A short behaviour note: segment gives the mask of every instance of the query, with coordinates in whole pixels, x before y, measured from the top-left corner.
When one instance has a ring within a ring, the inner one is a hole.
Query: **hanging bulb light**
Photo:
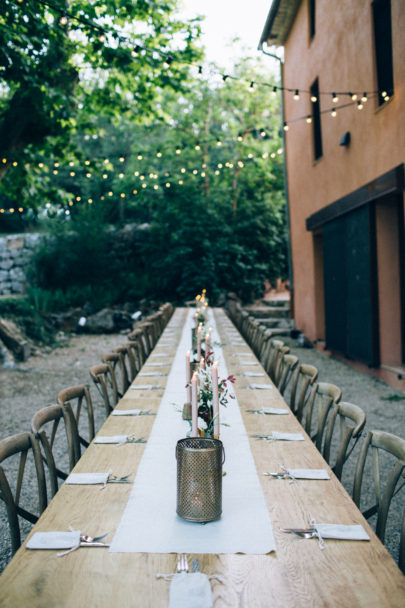
[[[137,158],[138,160],[142,160],[143,157],[141,152],[139,152]]]
[[[357,106],[358,110],[359,110],[363,109],[363,105],[361,100],[358,100],[357,102]]]
[[[333,103],[337,103],[338,101],[338,97],[336,93],[334,91],[332,94],[332,101]]]
[[[333,110],[332,108],[331,115],[332,117],[336,117],[337,113],[335,107]]]
[[[299,100],[300,98],[299,91],[300,90],[296,89],[293,97],[294,100]]]
[[[311,95],[310,99],[312,103],[313,102],[314,103],[318,101],[318,99],[316,95]]]
[[[220,147],[222,146],[222,142],[221,140],[217,140],[216,144],[219,148]]]
[[[135,58],[139,56],[139,54],[140,50],[141,50],[139,45],[136,45],[134,49],[131,51],[131,55]]]
[[[353,101],[356,101],[357,99],[357,94],[355,93],[349,92],[349,95]]]
[[[178,146],[177,146],[175,151],[177,155],[181,154],[181,148]]]
[[[67,16],[65,12],[63,12],[59,20],[59,24],[62,26],[63,26],[67,25],[68,21],[68,20]]]
[[[283,127],[284,131],[288,131],[289,127],[286,122],[284,122]]]
[[[198,67],[198,75],[200,75],[200,77],[203,73],[203,69],[201,65],[199,66]]]
[[[102,43],[104,43],[106,38],[105,35],[105,34],[102,30],[99,36],[99,41]]]
[[[168,69],[170,66],[173,60],[174,59],[170,56],[169,56],[164,59],[164,63],[163,64],[166,69]]]
[[[272,95],[274,98],[277,94],[277,87],[275,86],[273,86]]]
[[[312,122],[312,116],[310,115],[308,115],[306,119],[306,122],[309,124],[313,123]]]
[[[156,156],[159,158],[163,157],[162,156],[162,152],[159,150],[158,152],[157,150]]]
[[[197,142],[196,146],[195,144],[195,149],[198,150],[202,149],[201,148],[199,142]]]
[[[363,103],[367,102],[368,98],[367,96],[367,92],[364,92],[362,97],[361,100]]]
[[[223,74],[222,77],[223,82],[225,82],[229,77],[229,75],[227,74]]]
[[[251,81],[249,86],[248,91],[252,93],[254,90],[254,81]]]

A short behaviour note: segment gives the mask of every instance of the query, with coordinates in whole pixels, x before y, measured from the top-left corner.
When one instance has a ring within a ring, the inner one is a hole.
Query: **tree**
[[[3,0],[0,4],[0,135],[1,149],[0,178],[10,178],[0,185],[0,193],[11,206],[23,198],[25,206],[38,206],[35,196],[41,189],[31,163],[38,163],[37,155],[39,151],[47,158],[59,161],[72,151],[72,134],[77,130],[91,132],[98,116],[105,115],[112,121],[131,114],[141,123],[155,113],[155,103],[162,90],[169,87],[181,91],[186,81],[190,63],[201,55],[193,42],[199,35],[199,24],[197,20],[185,24],[173,17],[176,0],[167,0],[163,3],[153,3],[146,0],[99,0],[95,1],[73,0]],[[164,59],[171,61],[169,68],[163,68]],[[57,194],[51,190],[49,196]]]

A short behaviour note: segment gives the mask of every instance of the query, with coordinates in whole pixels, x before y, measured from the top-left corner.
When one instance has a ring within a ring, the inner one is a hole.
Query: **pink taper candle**
[[[200,323],[197,330],[197,353],[198,361],[201,357],[201,335],[202,331],[201,327],[201,323]]]
[[[186,354],[186,374],[187,394],[187,402],[191,404],[191,379],[190,358],[190,352],[189,350]]]
[[[191,401],[192,407],[192,424],[191,437],[198,437],[198,387],[197,389],[198,375],[195,371],[192,378],[192,397]]]
[[[218,377],[218,368],[216,363],[214,363],[211,369],[212,384],[213,406],[214,428],[214,438],[218,439],[220,434],[220,427],[219,404]]]

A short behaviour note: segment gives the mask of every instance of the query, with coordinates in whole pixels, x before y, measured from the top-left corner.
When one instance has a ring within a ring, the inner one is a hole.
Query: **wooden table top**
[[[402,608],[405,604],[405,578],[395,563],[310,440],[298,442],[266,442],[251,438],[250,443],[272,522],[278,551],[267,555],[199,555],[201,572],[221,575],[222,582],[212,579],[211,584],[215,607],[298,607],[308,606]],[[24,543],[2,574],[0,581],[0,607],[108,607],[112,605],[161,608],[168,605],[169,582],[156,578],[156,574],[176,572],[176,554],[110,553],[106,548],[82,548],[60,559],[51,551],[28,551]],[[99,486],[77,486],[64,484],[32,531],[66,530],[68,525],[94,536],[108,531],[110,541],[123,514],[133,485],[111,484],[101,491]],[[269,433],[274,425],[274,417],[248,414],[245,409],[259,409],[264,406],[285,407],[285,402],[276,389],[269,391],[247,389],[252,382],[270,382],[267,376],[261,379],[241,376],[244,371],[264,371],[248,346],[232,343],[227,337],[228,320],[222,309],[213,309],[228,371],[236,376],[235,391],[248,434]],[[100,446],[91,444],[75,468],[75,472],[104,471],[111,467],[116,475],[135,473],[144,450],[144,444],[108,445]],[[317,540],[304,540],[279,531],[280,527],[306,527],[313,516],[317,521],[362,525],[371,537],[370,542],[327,540],[325,550],[320,550]],[[142,371],[169,371],[187,313],[186,309],[177,309],[164,333],[165,346],[156,345],[154,353],[169,353],[167,368],[153,365],[155,357],[149,357]],[[114,435],[134,433],[137,437],[150,435],[154,416],[128,417],[110,416],[99,431],[99,435]],[[265,471],[276,471],[285,460],[290,468],[326,468],[331,476],[329,481],[297,481],[275,480],[261,475]],[[157,412],[163,393],[162,389],[150,391],[129,390],[117,407],[125,409],[142,408]],[[277,431],[304,432],[295,417],[290,414],[277,417]],[[155,383],[164,387],[168,376],[144,377],[137,376],[135,384]],[[244,367],[243,358],[233,355],[244,352],[258,365]]]

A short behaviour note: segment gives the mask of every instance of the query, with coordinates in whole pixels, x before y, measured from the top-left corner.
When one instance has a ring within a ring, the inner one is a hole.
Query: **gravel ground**
[[[0,439],[25,430],[29,430],[32,416],[39,409],[56,401],[56,396],[61,389],[78,384],[89,383],[88,369],[101,361],[101,355],[110,351],[116,346],[124,342],[126,337],[121,334],[112,335],[80,335],[66,338],[60,343],[58,348],[41,352],[13,369],[0,368]],[[395,390],[374,378],[357,372],[348,366],[315,349],[298,348],[293,340],[286,339],[292,353],[297,354],[301,362],[310,363],[318,367],[320,380],[327,381],[339,385],[343,393],[343,400],[355,403],[363,408],[367,415],[367,427],[371,429],[382,429],[405,437],[405,394]],[[397,558],[400,523],[403,512],[403,496],[397,495],[390,511],[390,526],[388,530],[386,543],[395,560]],[[0,506],[0,572],[10,559],[9,533],[5,510],[3,502]],[[91,385],[91,392],[96,414],[96,430],[100,427],[104,419],[104,412],[96,389]],[[351,494],[351,483],[356,457],[355,451],[345,469],[343,483]],[[27,488],[23,497],[29,500],[33,489]],[[23,538],[27,533],[31,526],[22,524]],[[366,495],[372,492],[371,484],[366,490]]]

